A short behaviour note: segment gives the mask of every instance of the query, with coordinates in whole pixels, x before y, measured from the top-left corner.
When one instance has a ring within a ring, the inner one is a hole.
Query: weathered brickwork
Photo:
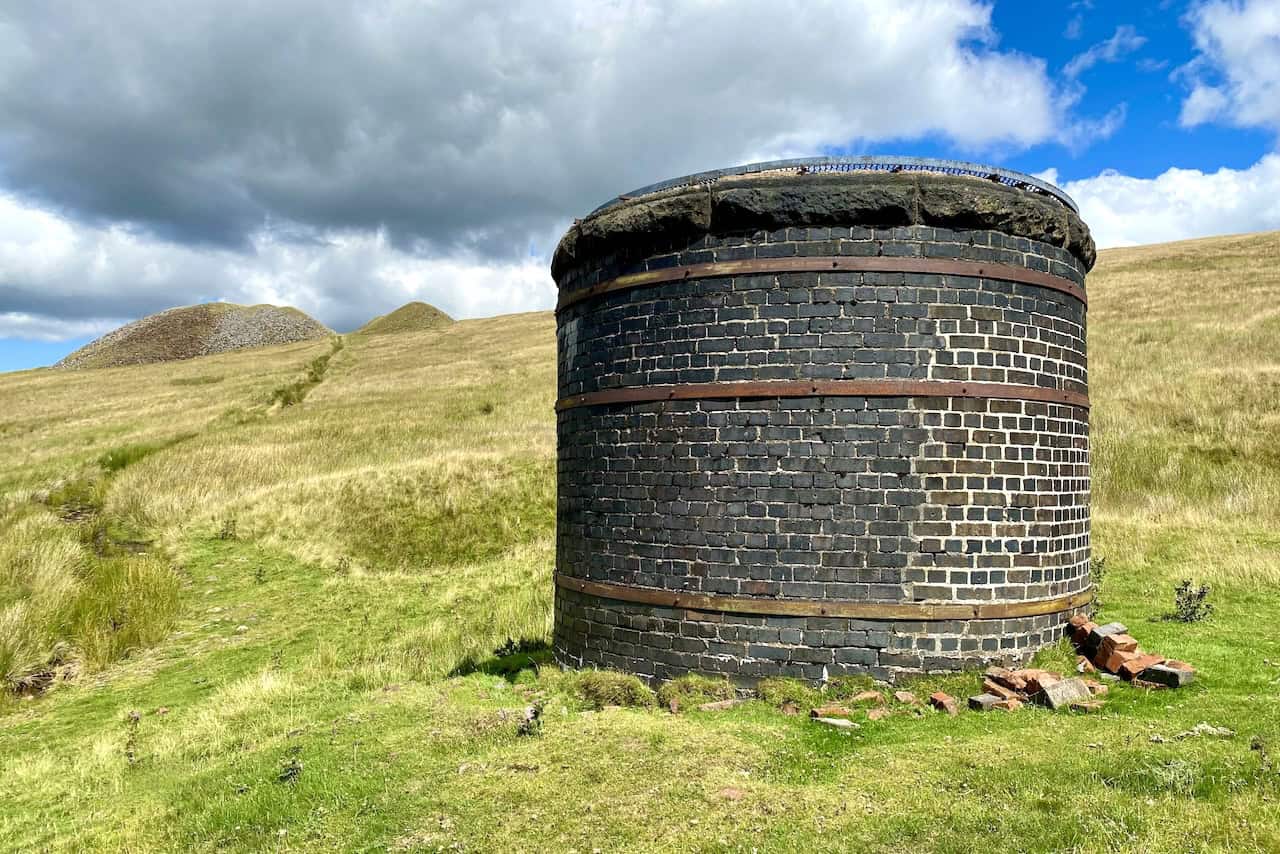
[[[633,588],[763,601],[958,604],[1036,603],[1089,590],[1089,455],[1087,407],[1030,398],[833,396],[731,397],[573,405],[558,412],[557,571],[567,577]],[[559,397],[665,385],[802,380],[915,380],[988,383],[1086,394],[1085,303],[1069,294],[1043,286],[972,275],[833,271],[715,275],[625,288],[571,303],[558,313]],[[822,673],[865,672],[881,677],[1023,658],[1061,636],[1074,605],[1044,615],[962,620],[903,620],[764,615],[662,607],[562,588],[556,590],[556,653],[565,664],[620,668],[654,679],[691,671],[725,673],[742,682],[776,674],[818,679]],[[960,231],[925,225],[824,227],[645,236],[646,258],[622,251],[559,265],[558,280],[563,295],[633,272],[730,261],[835,256],[938,258],[1001,264],[1049,273],[1081,286],[1092,259],[1043,242],[993,230]],[[1059,229],[1075,236],[1078,219]]]
[[[992,279],[917,274],[833,272],[769,274],[697,279],[617,292],[568,306],[559,316],[560,397],[605,389],[657,384],[748,380],[904,378],[1013,383],[1079,391],[1087,390],[1084,335],[1084,304],[1070,295],[1044,288]],[[906,240],[899,247],[974,249],[967,243],[933,244]],[[1045,256],[1011,251],[1001,262],[1022,265],[1025,259]],[[702,262],[703,250],[676,256],[681,264]],[[984,243],[1003,235],[982,233]],[[1057,252],[1053,247],[1036,246],[1040,252]],[[916,228],[901,232],[938,231]]]
[[[599,598],[561,589],[556,598],[556,654],[560,661],[574,667],[594,667],[629,671],[649,680],[665,680],[690,672],[724,675],[746,686],[761,678],[780,676],[814,680],[827,676],[867,674],[891,682],[901,674],[954,671],[966,667],[1024,662],[1039,648],[1056,642],[1068,632],[1067,622],[1079,608],[1053,615],[1009,619],[923,622],[748,615],[656,607]]]
[[[689,401],[571,408],[560,413],[557,567],[572,576],[613,583],[728,595],[894,602],[1052,599],[1087,587],[1088,529],[1087,423],[1077,407],[1009,400],[833,397]]]

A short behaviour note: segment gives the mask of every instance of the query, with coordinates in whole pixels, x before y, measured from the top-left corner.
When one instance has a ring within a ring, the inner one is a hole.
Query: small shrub
[[[648,707],[653,705],[655,701],[654,692],[650,689],[638,678],[633,675],[604,670],[586,670],[577,674],[574,686],[578,695],[597,711],[607,706]]]
[[[255,567],[254,574],[254,579],[257,584],[265,584],[267,577],[266,566],[260,563]]]
[[[345,577],[350,574],[351,566],[350,558],[344,555],[339,558],[335,567],[335,573],[339,576]]]
[[[673,700],[677,702],[680,708],[687,708],[710,702],[735,698],[736,690],[727,678],[710,677],[698,674],[687,674],[665,682],[660,687],[657,695],[660,706],[669,707]]]
[[[238,539],[237,530],[237,521],[233,518],[225,518],[220,524],[218,532],[216,536],[220,540],[227,541]]]
[[[542,730],[542,714],[543,708],[541,700],[526,708],[517,727],[517,735],[527,737],[540,735]]]
[[[1173,611],[1164,615],[1164,620],[1188,623],[1203,621],[1212,615],[1214,606],[1206,601],[1211,591],[1211,587],[1207,585],[1195,586],[1190,579],[1186,579],[1175,588],[1175,602]]]

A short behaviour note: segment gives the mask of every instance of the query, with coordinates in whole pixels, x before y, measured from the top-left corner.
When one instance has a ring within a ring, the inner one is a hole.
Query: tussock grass
[[[179,580],[167,563],[151,556],[100,558],[87,549],[75,529],[52,513],[35,509],[10,517],[0,537],[0,687],[19,694],[44,690],[70,671],[101,669],[133,651],[152,645],[163,638],[171,628],[178,606]]]

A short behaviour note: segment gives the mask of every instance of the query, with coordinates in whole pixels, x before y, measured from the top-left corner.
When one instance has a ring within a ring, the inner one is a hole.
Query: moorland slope
[[[355,334],[376,335],[426,331],[453,323],[454,319],[446,313],[431,305],[420,301],[412,301],[387,314],[374,318],[358,330]]]
[[[1199,665],[1201,681],[1174,694],[1113,687],[1104,714],[1073,717],[1030,708],[1011,715],[916,716],[904,710],[848,734],[825,731],[777,709],[792,687],[725,712],[672,715],[653,706],[613,708],[626,697],[546,666],[554,553],[554,322],[550,312],[461,322],[426,332],[348,337],[340,349],[322,341],[104,372],[29,372],[0,376],[0,657],[9,696],[0,702],[0,847],[36,849],[751,850],[971,850],[980,845],[1037,850],[1275,850],[1280,844],[1280,632],[1280,407],[1280,233],[1105,251],[1089,281],[1096,556],[1106,558],[1102,614],[1126,622],[1145,645]],[[1183,577],[1214,585],[1215,617],[1191,626],[1162,620]],[[974,676],[921,679],[912,689],[973,693]],[[544,707],[540,736],[517,735],[519,713],[532,701]],[[1173,738],[1202,721],[1237,731],[1235,738]],[[1047,666],[1070,667],[1067,649],[1042,655]],[[279,394],[303,381],[305,397]]]

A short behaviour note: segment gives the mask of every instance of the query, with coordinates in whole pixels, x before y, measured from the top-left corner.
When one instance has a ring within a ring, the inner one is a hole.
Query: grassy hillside
[[[434,306],[418,301],[412,301],[387,314],[375,318],[364,325],[354,334],[375,335],[426,331],[453,323],[453,318]]]
[[[981,844],[1017,850],[1274,850],[1280,846],[1280,518],[1280,406],[1280,233],[1105,252],[1090,280],[1096,554],[1106,557],[1105,616],[1126,621],[1145,645],[1200,665],[1201,683],[1173,694],[1114,688],[1103,715],[894,715],[848,734],[824,732],[762,700],[726,712],[671,715],[654,707],[596,710],[603,696],[579,678],[542,666],[551,620],[554,507],[554,319],[547,313],[462,322],[429,332],[349,337],[339,350],[324,341],[157,366],[69,374],[45,371],[0,376],[0,603],[0,645],[25,632],[24,660],[44,667],[39,696],[0,699],[0,847],[129,849],[658,850],[971,850]],[[1183,576],[1214,584],[1215,618],[1192,626],[1159,621]],[[541,736],[517,736],[517,714],[535,698],[546,704]],[[1171,738],[1202,720],[1238,731],[1235,739]],[[48,616],[46,602],[80,615],[86,602],[116,603],[86,617]],[[917,684],[972,694],[972,676]],[[1044,656],[1062,666],[1065,649]]]

